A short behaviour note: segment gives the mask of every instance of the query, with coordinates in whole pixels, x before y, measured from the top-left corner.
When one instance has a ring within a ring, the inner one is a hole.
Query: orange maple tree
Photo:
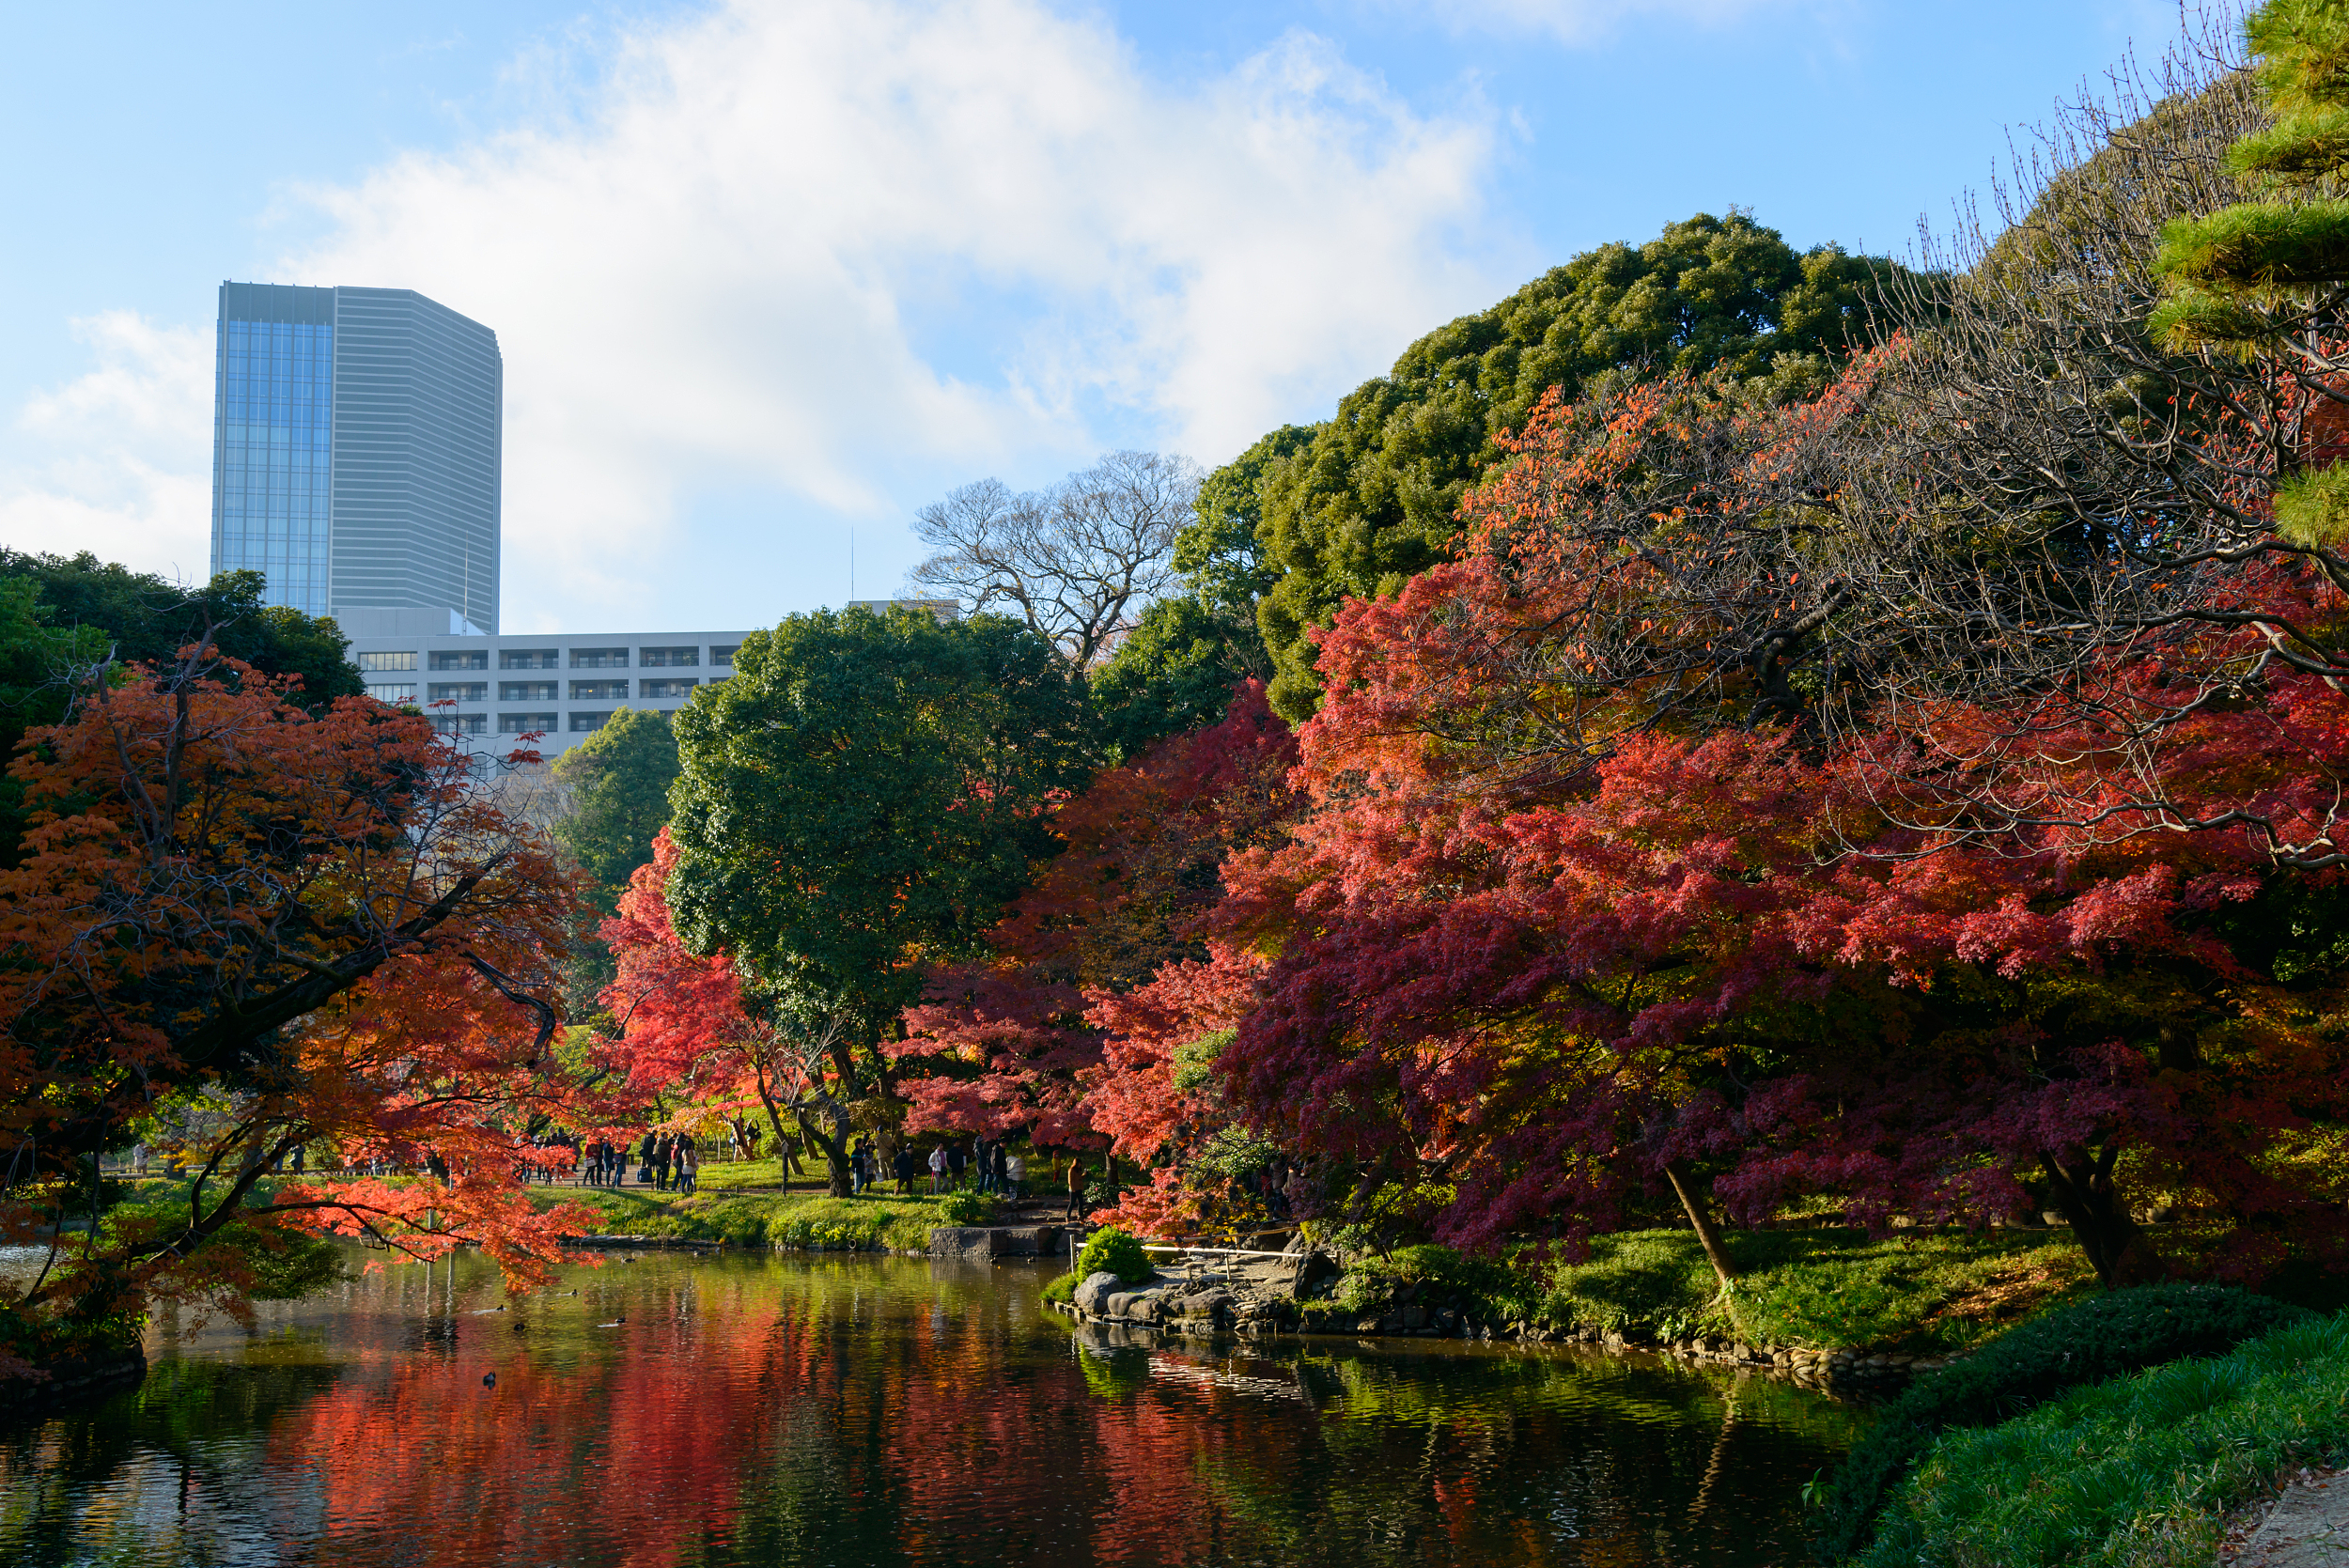
[[[151,1297],[201,1294],[236,1300],[252,1250],[207,1246],[229,1226],[265,1245],[290,1227],[361,1235],[424,1256],[478,1244],[519,1283],[540,1277],[581,1215],[532,1207],[521,1181],[530,1138],[580,1095],[553,1051],[557,956],[578,893],[542,839],[416,715],[354,697],[310,713],[275,680],[197,643],[168,668],[92,668],[65,722],[32,732],[14,765],[30,822],[22,864],[0,874],[0,1242],[47,1245],[46,1265],[0,1293],[20,1327],[117,1318]],[[185,1201],[127,1218],[98,1214],[98,1157],[143,1140],[193,1171]],[[312,1179],[266,1180],[298,1148],[320,1168]],[[86,1201],[91,1223],[61,1246],[54,1228]]]

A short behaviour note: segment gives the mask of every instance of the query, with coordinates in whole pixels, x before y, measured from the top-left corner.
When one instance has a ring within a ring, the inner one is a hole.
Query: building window
[[[435,682],[428,685],[428,693],[430,700],[436,702],[453,702],[479,703],[487,701],[488,682]]]
[[[698,682],[693,677],[671,677],[639,680],[639,694],[646,698],[673,699],[687,696]]]
[[[429,655],[428,667],[434,671],[474,671],[487,669],[487,650],[473,650],[434,651]]]
[[[501,649],[499,668],[510,670],[558,669],[560,662],[559,650],[552,648],[538,649]]]
[[[627,680],[574,680],[569,682],[569,695],[571,700],[599,700],[624,699],[629,695]]]
[[[417,667],[416,653],[412,650],[387,652],[366,652],[356,655],[358,667],[364,672],[395,671],[414,671]]]
[[[611,711],[572,711],[568,717],[569,729],[573,732],[596,731],[614,716]]]
[[[739,645],[731,646],[712,646],[709,650],[709,662],[714,667],[730,670],[733,666],[736,654],[739,652]]]
[[[569,667],[584,669],[616,669],[630,667],[630,650],[625,647],[613,648],[574,648],[570,650]]]
[[[397,705],[415,702],[417,687],[414,682],[369,685],[367,689],[368,695],[382,703]]]
[[[677,647],[645,647],[640,651],[639,666],[646,668],[666,667],[697,667],[700,661],[698,646]]]
[[[487,733],[487,715],[483,713],[435,716],[432,721],[435,731],[443,736],[480,735]]]
[[[502,712],[499,716],[499,734],[552,733],[557,727],[558,715],[552,712]]]
[[[504,702],[529,702],[556,700],[558,683],[553,681],[527,682],[506,681],[499,683],[499,701]]]

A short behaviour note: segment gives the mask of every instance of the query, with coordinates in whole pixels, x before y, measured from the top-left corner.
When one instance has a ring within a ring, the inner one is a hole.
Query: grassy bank
[[[926,1195],[833,1199],[817,1191],[762,1191],[713,1185],[706,1169],[702,1190],[688,1197],[637,1188],[537,1188],[542,1203],[570,1202],[595,1208],[601,1217],[596,1227],[598,1234],[723,1242],[739,1248],[784,1247],[835,1250],[926,1250],[932,1228],[950,1222],[940,1212],[941,1201]]]
[[[1586,1260],[1544,1270],[1478,1262],[1429,1246],[1361,1260],[1342,1281],[1334,1299],[1308,1309],[1308,1327],[1338,1327],[1407,1294],[1424,1299],[1439,1296],[1480,1321],[1528,1323],[1552,1328],[1595,1327],[1646,1343],[1715,1336],[1773,1345],[1934,1354],[1966,1349],[2034,1314],[2092,1290],[2092,1276],[2069,1235],[2037,1232],[1904,1232],[1876,1239],[1857,1229],[1737,1232],[1727,1242],[1741,1271],[1734,1323],[1696,1237],[1686,1229],[1634,1232],[1595,1238]]]
[[[2226,1511],[2266,1493],[2283,1471],[2303,1464],[2338,1465],[2349,1459],[2349,1315],[2335,1315],[2278,1331],[2220,1357],[2181,1362],[2079,1389],[1994,1428],[1945,1434],[1895,1495],[1872,1546],[1854,1561],[1870,1568],[1998,1563],[2016,1568],[2202,1568],[2214,1560]]]

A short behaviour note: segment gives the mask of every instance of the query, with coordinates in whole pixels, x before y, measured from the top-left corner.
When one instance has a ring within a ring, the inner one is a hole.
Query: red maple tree
[[[1062,847],[989,938],[996,955],[984,962],[939,969],[924,1003],[905,1013],[906,1038],[893,1048],[912,1127],[1024,1135],[1038,1147],[1099,1148],[1108,1137],[1129,1157],[1147,1160],[1166,1140],[1147,1140],[1130,1108],[1174,1094],[1170,1080],[1135,1047],[1105,1048],[1104,1019],[1094,1010],[1168,967],[1193,963],[1204,952],[1196,923],[1221,894],[1216,868],[1233,849],[1271,836],[1297,807],[1284,777],[1296,755],[1290,731],[1266,704],[1262,682],[1240,686],[1223,721],[1162,741],[1130,764],[1100,772],[1086,790],[1058,806],[1051,822]]]
[[[2349,1107],[2338,1031],[2340,965],[2318,932],[2344,907],[2332,847],[2339,781],[2349,773],[2349,703],[2322,676],[2276,659],[2263,622],[2219,615],[2082,660],[2079,687],[1900,704],[1897,728],[1826,720],[1805,693],[1805,639],[1849,599],[1832,584],[1805,584],[1763,524],[1816,475],[1803,466],[1865,406],[1865,365],[1815,408],[1764,421],[1684,383],[1536,415],[1520,463],[1470,501],[1475,548],[1381,600],[1349,602],[1319,643],[1327,703],[1299,737],[1310,812],[1286,843],[1237,855],[1212,930],[1270,961],[1173,1032],[1233,1030],[1216,1063],[1223,1089],[1259,1133],[1311,1159],[1322,1212],[1393,1214],[1463,1245],[1612,1226],[1636,1189],[1675,1189],[1705,1231],[1704,1182],[1748,1219],[1798,1189],[1842,1193],[1859,1218],[1985,1219],[2041,1205],[2062,1213],[2108,1282],[2168,1268],[2134,1215],[2166,1194],[2225,1234],[2209,1265],[2253,1273],[2279,1255],[2281,1235],[2338,1241],[2340,1178],[2322,1158]],[[2319,574],[2256,562],[2234,581],[2247,605],[2338,607]],[[2185,670],[2200,692],[2232,670],[2235,697],[2181,703],[2168,688]],[[1677,463],[1673,505],[1644,512]]]

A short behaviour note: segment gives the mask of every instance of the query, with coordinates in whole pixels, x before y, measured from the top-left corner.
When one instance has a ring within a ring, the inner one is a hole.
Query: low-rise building
[[[537,734],[535,748],[548,761],[596,731],[622,706],[674,713],[702,686],[729,677],[745,631],[498,634],[449,629],[446,613],[414,610],[365,610],[345,613],[338,621],[371,695],[386,703],[419,705],[441,733],[470,750],[494,754],[517,749],[525,735]]]

